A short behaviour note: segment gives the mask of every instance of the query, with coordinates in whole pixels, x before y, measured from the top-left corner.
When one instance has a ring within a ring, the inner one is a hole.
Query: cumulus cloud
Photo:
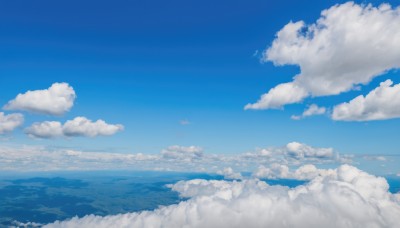
[[[83,136],[94,137],[100,135],[106,135],[104,136],[112,135],[124,129],[123,125],[119,124],[107,124],[106,122],[102,120],[98,120],[94,122],[84,117],[77,117],[72,120],[68,120],[63,126],[63,129],[64,135],[69,136]]]
[[[400,44],[398,40],[400,33],[400,8],[393,8],[387,4],[383,4],[378,7],[370,5],[359,5],[352,2],[336,5],[322,12],[321,16],[315,23],[307,25],[302,21],[290,22],[279,31],[271,46],[264,52],[263,61],[272,61],[276,66],[287,65],[298,65],[301,71],[292,81],[278,85],[262,96],[256,103],[246,105],[244,109],[265,109],[280,108],[287,104],[297,103],[309,96],[319,96],[336,95],[356,88],[360,85],[369,83],[372,79],[392,69],[400,68]]]
[[[13,131],[16,128],[22,125],[24,121],[24,118],[22,114],[16,113],[6,115],[4,112],[0,112],[0,134],[2,134]]]
[[[400,84],[393,85],[392,81],[389,79],[379,84],[381,85],[370,92],[365,96],[361,95],[348,102],[343,103],[338,105],[333,108],[332,119],[342,121],[359,121],[382,120],[400,117]]]
[[[306,180],[310,180],[320,176],[332,175],[335,171],[331,169],[318,169],[315,165],[309,164],[304,165],[297,168],[293,173],[287,165],[285,165],[274,163],[269,166],[271,167],[266,167],[262,165],[258,167],[258,169],[254,171],[252,176],[257,178],[274,179],[287,179]]]
[[[22,94],[18,94],[17,97],[7,103],[2,109],[9,110],[22,110],[31,112],[36,113],[52,115],[61,115],[69,111],[72,107],[74,103],[76,96],[74,89],[67,83],[54,83],[48,89],[40,90],[28,91]]]
[[[291,116],[291,119],[296,120],[300,120],[300,119],[315,115],[322,115],[326,113],[326,108],[324,107],[319,107],[319,106],[315,104],[311,104],[300,116],[294,115]]]
[[[315,148],[302,143],[296,142],[291,142],[286,145],[287,153],[289,156],[297,158],[330,158],[334,156],[333,149],[334,148]]]
[[[80,136],[93,137],[101,135],[106,136],[112,135],[124,129],[123,125],[119,124],[109,124],[102,120],[98,120],[94,122],[90,120],[85,117],[77,117],[72,120],[68,120],[63,124],[57,121],[50,121],[38,122],[34,123],[29,127],[25,129],[25,133],[31,137],[40,138],[46,138],[69,137]]]
[[[241,174],[242,173],[237,172],[233,172],[235,171],[230,167],[227,167],[222,170],[217,172],[217,174],[222,175],[223,175],[225,179],[241,179],[243,178]]]
[[[281,109],[283,105],[292,103],[296,103],[302,100],[309,95],[308,94],[307,90],[298,85],[294,83],[282,83],[273,88],[267,93],[262,95],[260,99],[256,103],[252,104],[248,104],[245,106],[245,110],[252,109]]]
[[[40,138],[52,138],[59,137],[63,136],[63,132],[62,125],[60,122],[56,121],[46,121],[44,122],[38,122],[34,123],[29,127],[25,129],[25,133],[31,137]]]
[[[281,186],[270,186],[266,182],[255,179],[240,181],[228,181],[206,180],[197,179],[188,181],[181,181],[169,187],[178,192],[183,197],[191,198],[176,205],[162,207],[156,210],[107,216],[101,216],[89,215],[82,218],[77,217],[64,221],[60,221],[44,226],[48,228],[55,227],[144,227],[328,227],[350,227],[398,227],[398,218],[400,214],[400,195],[392,194],[388,191],[389,186],[384,178],[373,176],[346,164],[336,169],[329,175],[316,177],[306,184],[293,188]]]

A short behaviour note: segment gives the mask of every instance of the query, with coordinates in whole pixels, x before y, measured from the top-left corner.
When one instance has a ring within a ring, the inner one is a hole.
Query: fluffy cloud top
[[[29,127],[25,129],[25,133],[32,137],[41,138],[53,138],[65,136],[67,137],[80,136],[94,137],[100,135],[107,136],[112,135],[124,129],[123,125],[117,124],[108,124],[102,120],[98,120],[94,122],[90,120],[85,117],[77,117],[72,120],[68,120],[66,123],[62,124],[57,121],[51,121],[37,122],[33,124]]]
[[[263,61],[271,61],[276,65],[298,65],[302,71],[291,82],[280,84],[262,96],[256,103],[246,105],[244,109],[263,109],[280,108],[286,104],[296,103],[311,95],[316,96],[334,95],[354,89],[360,84],[367,84],[374,78],[391,69],[400,68],[400,43],[398,39],[400,35],[400,8],[393,8],[387,4],[383,4],[376,8],[371,5],[359,5],[352,2],[334,6],[321,12],[321,17],[313,24],[307,25],[302,21],[289,23],[280,30],[272,44],[273,45],[264,52]]]
[[[334,156],[333,149],[331,148],[316,148],[309,146],[308,145],[296,142],[291,142],[286,145],[288,155],[297,158],[308,158],[312,157],[319,158],[330,158]]]
[[[217,172],[217,174],[223,175],[225,179],[241,179],[243,178],[241,174],[242,173],[237,172],[233,172],[235,171],[230,167],[227,167],[222,170]]]
[[[173,190],[178,191],[182,197],[190,197],[190,199],[175,205],[168,206],[152,211],[146,211],[138,213],[129,213],[102,217],[91,215],[80,218],[75,217],[69,220],[46,225],[47,228],[56,227],[68,228],[73,227],[199,227],[333,227],[354,228],[385,227],[398,227],[398,218],[400,214],[400,197],[388,192],[389,185],[384,178],[372,176],[351,166],[345,165],[335,170],[329,175],[316,177],[308,183],[294,188],[279,186],[270,186],[265,182],[258,180],[233,181],[199,180],[182,181],[170,186]]]
[[[0,112],[0,134],[2,134],[13,131],[16,128],[22,125],[24,121],[24,118],[22,114],[17,113],[9,114],[7,115],[2,112]]]
[[[303,115],[297,116],[295,115],[291,116],[291,119],[296,120],[300,120],[300,119],[315,115],[322,115],[326,113],[326,108],[324,107],[319,107],[319,106],[315,104],[311,104],[302,114]]]
[[[65,83],[54,83],[48,89],[40,90],[28,91],[23,94],[18,94],[16,98],[8,102],[3,108],[6,110],[22,110],[37,113],[52,115],[61,115],[69,111],[73,105],[76,97],[75,91],[69,84]]]
[[[391,80],[387,80],[379,84],[381,85],[370,92],[365,96],[361,95],[348,102],[343,103],[338,105],[334,107],[332,115],[332,119],[336,120],[345,121],[358,121],[381,120],[395,118],[400,117],[400,84],[393,85],[393,83]]]

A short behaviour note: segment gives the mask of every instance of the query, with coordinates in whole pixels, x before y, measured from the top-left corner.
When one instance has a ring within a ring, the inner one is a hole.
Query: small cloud
[[[16,128],[22,125],[24,121],[24,119],[23,115],[19,113],[15,113],[6,115],[4,112],[0,112],[0,135],[6,133],[13,131]]]
[[[255,50],[252,56],[255,57],[257,57],[259,53],[259,50]]]
[[[299,120],[310,116],[317,115],[322,115],[326,113],[326,108],[324,107],[319,107],[319,106],[315,104],[311,104],[300,116],[296,115],[292,115],[291,118],[291,119],[295,120]]]
[[[366,160],[370,160],[381,161],[385,161],[387,160],[386,157],[382,156],[364,156],[363,158]]]
[[[182,160],[191,161],[194,159],[199,159],[203,157],[203,149],[200,147],[196,146],[192,146],[184,147],[186,146],[173,145],[175,146],[170,146],[165,149],[164,148],[161,152],[163,158],[175,160],[176,159]]]
[[[63,124],[57,121],[50,121],[38,122],[34,123],[29,127],[24,130],[26,134],[31,137],[49,139],[49,138],[66,137],[84,136],[89,137],[93,137],[101,135],[106,136],[112,135],[124,129],[124,126],[120,124],[109,124],[102,120],[98,120],[94,122],[90,120],[85,117],[77,117],[72,120],[68,120]]]
[[[217,171],[217,174],[222,175],[223,175],[225,179],[229,179],[234,180],[242,179],[243,178],[240,172],[234,172],[234,170],[230,167],[226,167],[228,168],[225,168],[221,171]]]

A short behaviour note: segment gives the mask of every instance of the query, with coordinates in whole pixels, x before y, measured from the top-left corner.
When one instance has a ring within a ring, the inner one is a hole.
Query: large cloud
[[[387,80],[379,84],[381,85],[370,92],[365,96],[361,95],[346,103],[340,104],[334,107],[332,115],[332,119],[336,120],[347,121],[358,121],[381,120],[396,118],[400,117],[400,84],[393,85],[393,83],[391,80]]]
[[[13,131],[16,128],[22,125],[24,121],[24,118],[22,114],[17,113],[9,114],[7,115],[2,112],[0,112],[0,134],[2,134]]]
[[[76,97],[75,91],[69,84],[65,83],[54,83],[48,89],[40,90],[28,91],[22,94],[18,94],[16,98],[8,102],[3,108],[6,110],[22,110],[31,112],[36,113],[52,115],[61,115],[69,111],[73,105]]]
[[[112,135],[124,129],[123,125],[119,124],[109,124],[102,120],[98,120],[94,122],[90,120],[85,117],[77,117],[72,120],[68,120],[66,123],[62,124],[57,121],[50,121],[38,122],[34,123],[29,127],[25,129],[25,133],[32,137],[41,138],[54,138],[63,136],[67,137],[80,136],[94,137],[100,135],[107,136]]]
[[[389,185],[384,178],[372,176],[351,166],[345,165],[335,170],[329,175],[316,177],[308,183],[294,188],[279,186],[270,186],[265,182],[254,179],[237,182],[237,181],[196,180],[182,181],[170,187],[184,197],[191,198],[176,205],[162,207],[154,211],[146,211],[139,213],[129,213],[103,217],[91,215],[80,218],[75,217],[69,220],[46,225],[47,228],[56,227],[68,228],[73,227],[173,227],[321,227],[361,228],[378,227],[398,227],[398,218],[400,214],[400,206],[399,195],[394,195],[388,192]]]
[[[256,103],[246,105],[244,109],[262,109],[281,108],[283,105],[300,102],[308,96],[319,96],[334,95],[357,88],[361,84],[367,84],[375,77],[383,74],[391,69],[400,68],[400,43],[398,39],[400,35],[400,8],[392,8],[387,4],[383,4],[378,7],[374,7],[370,5],[359,5],[352,2],[334,6],[327,10],[322,11],[321,16],[314,24],[307,25],[302,21],[289,23],[280,30],[272,44],[264,53],[263,61],[271,61],[276,65],[298,65],[301,71],[292,81],[278,85],[262,96]]]

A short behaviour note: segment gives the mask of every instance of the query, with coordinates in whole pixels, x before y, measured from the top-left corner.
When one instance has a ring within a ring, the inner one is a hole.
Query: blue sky
[[[61,116],[42,115],[26,112],[24,125],[1,137],[6,138],[2,143],[12,145],[41,145],[51,148],[69,148],[78,150],[129,153],[157,153],[170,145],[201,146],[207,153],[224,154],[236,154],[271,146],[282,146],[295,141],[318,147],[332,147],[336,151],[347,154],[398,155],[398,128],[400,120],[395,118],[375,121],[335,121],[326,115],[312,116],[297,121],[291,119],[291,115],[299,115],[312,103],[330,109],[337,104],[349,101],[360,94],[365,95],[387,79],[399,84],[398,71],[392,70],[355,90],[332,96],[308,97],[299,103],[285,105],[283,109],[253,110],[244,110],[244,105],[257,101],[261,95],[278,84],[290,81],[300,71],[298,66],[275,66],[270,62],[261,63],[262,52],[271,45],[276,33],[291,21],[302,20],[309,24],[314,23],[320,16],[321,11],[344,1],[220,1],[112,1],[49,1],[5,1],[0,3],[0,68],[1,106],[25,91],[46,89],[56,82],[66,82],[75,90],[77,97],[70,111]],[[82,115],[92,120],[102,119],[111,124],[123,124],[124,130],[112,136],[36,139],[28,137],[22,130],[33,123],[52,120],[63,122]],[[191,124],[183,125],[179,123],[185,119]],[[3,110],[7,115],[15,111]],[[383,2],[371,1],[376,6]],[[371,3],[362,0],[356,3]]]

